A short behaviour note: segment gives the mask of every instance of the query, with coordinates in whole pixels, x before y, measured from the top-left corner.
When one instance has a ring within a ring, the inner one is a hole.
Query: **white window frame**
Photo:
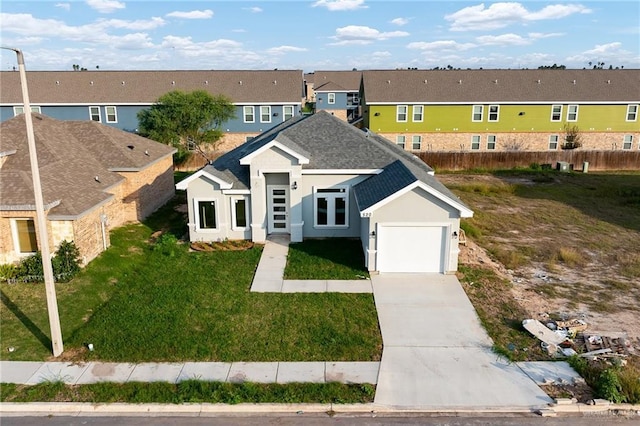
[[[271,123],[271,106],[266,106],[262,105],[264,106],[260,106],[260,122],[263,123]],[[266,115],[266,119],[264,119],[265,117]]]
[[[626,121],[629,122],[633,122],[637,121],[639,105],[637,104],[631,104],[627,106]]]
[[[413,105],[412,110],[412,121],[415,122],[423,122],[424,112],[424,105]]]
[[[19,218],[11,218],[11,228],[13,243],[14,250],[17,255],[22,256],[27,256],[36,253],[39,248],[37,238],[37,231],[36,227],[35,218],[28,218],[30,217],[23,218],[17,217]],[[33,222],[34,230],[36,233],[36,251],[29,251],[31,252],[21,251],[21,249],[18,231],[17,221],[29,221]]]
[[[631,150],[633,147],[633,135],[629,134],[625,134],[627,135],[624,135],[622,147],[623,150]]]
[[[14,116],[17,116],[24,113],[24,106],[14,106],[13,108]],[[30,108],[32,113],[41,113],[41,107],[39,106],[35,106],[31,105]]]
[[[327,96],[327,100],[328,104],[335,104],[336,99],[335,94],[336,93],[328,93]]]
[[[88,107],[89,111],[89,119],[96,122],[100,123],[102,122],[101,118],[101,114],[100,107],[98,106],[90,106]],[[94,120],[94,116],[97,116],[98,120]],[[94,113],[97,111],[97,114]]]
[[[117,110],[116,106],[105,106],[105,112],[106,122],[109,123],[117,123],[118,121],[117,114]],[[112,115],[114,116],[114,120],[110,120],[108,116]],[[112,107],[113,109],[113,114],[108,113],[110,112],[109,111]]]
[[[558,122],[562,120],[562,112],[563,106],[561,105],[556,104],[551,106],[551,112],[550,121],[553,122]],[[553,117],[558,117],[556,118]]]
[[[483,121],[484,107],[483,105],[473,105],[472,108],[472,122],[481,122]],[[480,116],[477,119],[476,116]]]
[[[295,107],[292,105],[284,105],[283,108],[283,121],[287,121],[286,120],[294,117],[295,115]]]
[[[405,149],[406,143],[406,136],[404,135],[397,135],[396,138],[396,145],[397,145],[403,149]]]
[[[194,209],[194,222],[195,231],[199,233],[215,233],[220,232],[220,214],[219,208],[220,204],[217,198],[199,198],[193,197]],[[199,204],[202,202],[210,202],[214,203],[215,227],[211,228],[200,228],[200,217]]]
[[[323,187],[313,187],[313,202],[314,228],[329,229],[345,229],[349,227],[349,198],[350,198],[348,185],[335,185],[337,186]],[[335,224],[335,200],[338,198],[345,198],[345,224]],[[327,224],[318,225],[318,198],[327,198]],[[317,192],[320,190],[330,190],[343,191],[341,192]]]
[[[243,119],[244,123],[255,123],[255,107],[253,106],[244,106],[243,109]],[[247,119],[250,115],[251,119]]]
[[[407,122],[408,118],[408,106],[406,105],[397,105],[396,117],[396,121],[399,122]],[[401,119],[401,116],[404,116],[404,119]]]
[[[233,231],[245,231],[249,229],[250,222],[249,205],[250,207],[249,196],[234,196],[230,198],[230,205],[232,222],[231,223]],[[243,201],[245,204],[245,226],[238,226],[237,221],[236,203],[239,201]]]
[[[412,150],[416,151],[421,149],[422,140],[422,136],[420,135],[413,135],[412,138]],[[417,144],[417,148],[416,146]]]
[[[491,122],[499,122],[500,105],[489,105],[488,120],[486,121]],[[492,109],[496,109],[493,112]]]
[[[574,122],[578,121],[578,118],[579,106],[574,104],[572,105],[568,105],[567,112],[567,117],[566,121],[569,122]],[[573,119],[569,118],[573,115]],[[572,109],[576,110],[572,112]]]
[[[497,139],[496,135],[487,135],[487,150],[495,150],[496,148],[496,143]]]
[[[471,146],[471,150],[477,151],[475,150],[480,150],[481,136],[482,135],[472,135]]]
[[[551,150],[557,150],[559,146],[559,135],[555,134],[549,136],[549,140],[548,149]]]

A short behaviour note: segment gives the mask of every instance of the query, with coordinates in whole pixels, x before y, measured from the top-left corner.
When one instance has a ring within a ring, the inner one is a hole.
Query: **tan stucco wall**
[[[405,150],[412,151],[412,136],[417,135],[422,136],[421,151],[470,151],[472,135],[480,135],[480,151],[487,151],[487,135],[496,135],[496,151],[513,151],[517,150],[534,151],[544,151],[549,150],[549,136],[558,135],[559,144],[563,143],[565,134],[561,131],[556,133],[526,133],[520,132],[498,133],[459,133],[455,132],[443,133],[379,133],[384,137],[395,143],[398,135],[406,136]],[[633,145],[632,150],[640,150],[640,132],[633,133],[607,132],[589,132],[585,131],[580,133],[582,140],[582,149],[589,150],[621,150],[625,135],[633,134]]]

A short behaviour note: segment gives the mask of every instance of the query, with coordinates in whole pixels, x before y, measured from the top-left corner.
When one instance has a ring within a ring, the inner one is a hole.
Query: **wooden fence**
[[[583,170],[584,163],[588,163],[588,171],[621,170],[640,170],[640,151],[593,151],[569,150],[567,151],[545,151],[541,152],[525,151],[485,152],[420,152],[415,154],[431,167],[441,170],[495,169],[506,169],[516,167],[528,167],[533,164],[548,165],[555,169],[559,162],[566,162],[575,170]]]

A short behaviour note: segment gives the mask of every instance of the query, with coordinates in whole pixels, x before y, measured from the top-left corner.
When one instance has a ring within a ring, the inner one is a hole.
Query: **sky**
[[[519,2],[350,0],[212,1],[90,0],[64,1],[2,0],[0,4],[0,45],[22,49],[27,70],[72,70],[75,64],[90,70],[293,69],[309,72],[316,70],[348,70],[451,67],[456,68],[535,68],[556,64],[579,69],[603,63],[608,67],[640,68],[640,1],[525,1]],[[17,65],[15,52],[0,50],[1,70],[10,70]]]

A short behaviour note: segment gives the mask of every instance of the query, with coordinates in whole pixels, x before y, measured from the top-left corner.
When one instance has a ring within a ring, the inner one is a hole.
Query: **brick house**
[[[83,265],[93,259],[110,245],[109,230],[129,222],[140,221],[172,198],[175,192],[173,184],[173,148],[133,134],[91,121],[60,121],[34,112],[33,122],[50,246],[53,252],[63,240],[73,241],[80,250]],[[35,206],[24,115],[19,115],[0,124],[0,264],[12,263],[39,250],[35,222]]]

